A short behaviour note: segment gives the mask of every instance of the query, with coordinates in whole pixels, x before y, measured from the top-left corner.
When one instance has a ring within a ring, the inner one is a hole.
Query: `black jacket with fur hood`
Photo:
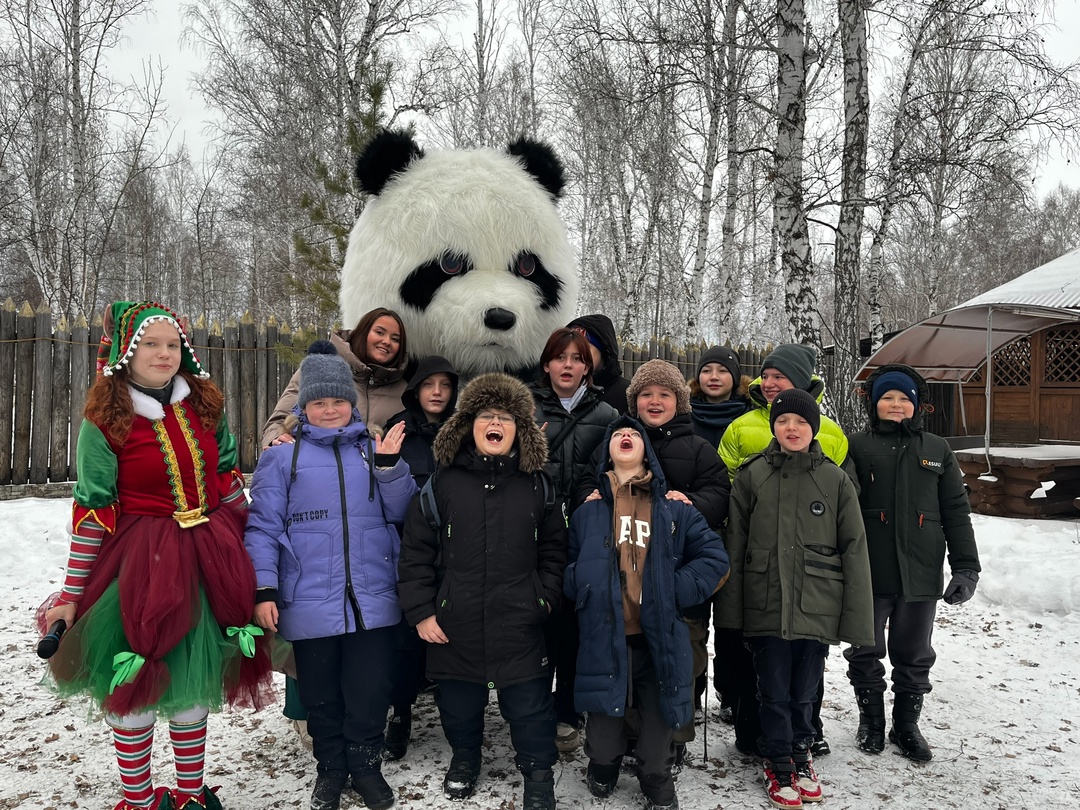
[[[443,425],[433,447],[438,468],[433,489],[443,525],[433,532],[415,498],[406,521],[399,562],[398,590],[401,606],[411,626],[434,616],[450,643],[428,645],[427,674],[431,680],[450,679],[492,684],[494,689],[544,676],[549,672],[542,627],[550,611],[560,603],[567,550],[567,529],[561,501],[545,516],[545,494],[541,476],[546,457],[546,439],[533,418],[534,401],[526,385],[505,374],[484,374],[472,380],[459,395],[457,412]],[[516,417],[516,434],[511,455],[481,456],[471,438],[475,416],[489,407],[504,410]]]

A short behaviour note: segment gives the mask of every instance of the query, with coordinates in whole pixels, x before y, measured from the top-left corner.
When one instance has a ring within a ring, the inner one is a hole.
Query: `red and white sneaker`
[[[813,765],[813,759],[809,756],[805,762],[795,761],[795,784],[802,802],[821,802],[823,797],[821,785]]]
[[[790,810],[802,808],[803,804],[797,785],[795,767],[791,761],[778,763],[767,760],[763,760],[763,781],[770,802],[776,807],[783,808]]]

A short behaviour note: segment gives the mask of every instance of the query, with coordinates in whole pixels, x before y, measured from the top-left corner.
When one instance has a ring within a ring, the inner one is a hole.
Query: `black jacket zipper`
[[[349,627],[348,606],[352,606],[357,626],[363,628],[363,622],[358,601],[355,595],[351,575],[350,543],[346,492],[344,472],[339,445],[339,440],[336,436],[333,443],[333,448],[338,471],[339,487],[343,534],[344,565],[346,580],[346,590],[347,603],[343,605],[345,631],[348,632]]]

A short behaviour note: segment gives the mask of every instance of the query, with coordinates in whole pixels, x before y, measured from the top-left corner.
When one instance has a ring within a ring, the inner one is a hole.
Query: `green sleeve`
[[[718,449],[718,454],[726,467],[730,480],[734,481],[736,474],[746,457],[742,450],[740,439],[743,427],[740,422],[744,417],[739,417],[724,431]]]
[[[822,415],[818,438],[824,452],[837,466],[843,468],[848,454],[848,440],[841,427],[829,417]]]
[[[74,488],[73,496],[76,503],[90,509],[100,509],[111,505],[117,501],[118,493],[117,483],[118,465],[116,456],[103,433],[98,426],[89,420],[84,419],[80,427],[76,456],[77,481]]]
[[[216,437],[219,455],[218,473],[226,473],[238,468],[238,447],[236,439],[229,429],[227,417],[223,411],[217,427]]]

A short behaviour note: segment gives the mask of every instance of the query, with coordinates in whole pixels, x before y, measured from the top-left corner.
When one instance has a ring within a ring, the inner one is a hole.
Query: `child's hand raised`
[[[376,435],[375,440],[376,453],[383,454],[399,454],[403,441],[405,430],[405,424],[403,420],[386,431],[385,435],[381,436]]]

